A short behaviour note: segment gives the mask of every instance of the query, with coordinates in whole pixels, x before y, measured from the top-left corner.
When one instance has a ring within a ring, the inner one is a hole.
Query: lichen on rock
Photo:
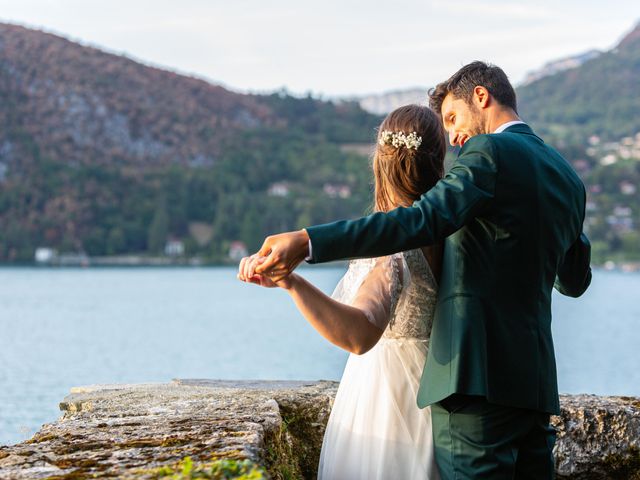
[[[555,450],[557,478],[561,480],[640,480],[640,400],[634,397],[601,397],[593,395],[562,395],[561,400],[561,415],[552,419],[558,435]]]

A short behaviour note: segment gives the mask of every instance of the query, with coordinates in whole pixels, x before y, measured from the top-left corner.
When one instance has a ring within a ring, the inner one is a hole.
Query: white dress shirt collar
[[[512,121],[504,123],[497,128],[496,129],[493,133],[500,133],[511,126],[518,124],[525,124],[525,122],[518,120],[516,121]]]

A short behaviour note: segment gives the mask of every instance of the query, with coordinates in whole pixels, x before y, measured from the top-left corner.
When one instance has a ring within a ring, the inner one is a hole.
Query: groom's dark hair
[[[479,61],[475,61],[464,66],[448,79],[429,91],[429,103],[431,108],[440,115],[442,115],[441,108],[445,97],[450,93],[456,98],[464,99],[470,105],[475,86],[481,86],[486,88],[490,94],[500,104],[510,108],[517,112],[516,94],[505,73],[501,68],[491,64]]]

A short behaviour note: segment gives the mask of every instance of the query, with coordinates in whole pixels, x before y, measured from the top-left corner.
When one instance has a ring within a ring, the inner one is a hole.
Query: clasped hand
[[[268,278],[276,284],[292,273],[295,269],[309,254],[309,236],[305,230],[272,235],[266,238],[260,250],[254,255],[243,260],[244,269],[242,263],[240,269],[243,274],[241,279],[254,283],[258,283],[258,278],[254,278],[256,274]]]
[[[281,287],[279,288],[290,289],[292,280],[291,275],[281,276],[277,278],[273,278],[267,274],[260,274],[256,273],[256,268],[264,263],[267,259],[267,257],[259,256],[257,253],[251,256],[242,258],[240,262],[237,277],[240,280],[248,283],[252,283],[263,287],[270,288]]]

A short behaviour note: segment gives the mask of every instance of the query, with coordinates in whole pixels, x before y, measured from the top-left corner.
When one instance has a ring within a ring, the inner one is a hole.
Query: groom
[[[276,278],[289,274],[303,259],[316,263],[348,258],[380,256],[445,241],[443,269],[430,346],[418,396],[419,407],[431,405],[436,459],[443,479],[549,479],[554,477],[553,447],[556,435],[549,423],[550,414],[559,414],[555,359],[551,331],[551,295],[553,287],[568,296],[581,296],[591,281],[589,242],[582,232],[585,208],[585,187],[566,160],[540,138],[518,116],[514,90],[501,68],[481,62],[469,63],[431,92],[430,107],[440,114],[451,144],[461,147],[457,160],[444,178],[410,207],[372,215],[353,221],[342,221],[268,237],[258,255],[269,257],[255,271]]]

